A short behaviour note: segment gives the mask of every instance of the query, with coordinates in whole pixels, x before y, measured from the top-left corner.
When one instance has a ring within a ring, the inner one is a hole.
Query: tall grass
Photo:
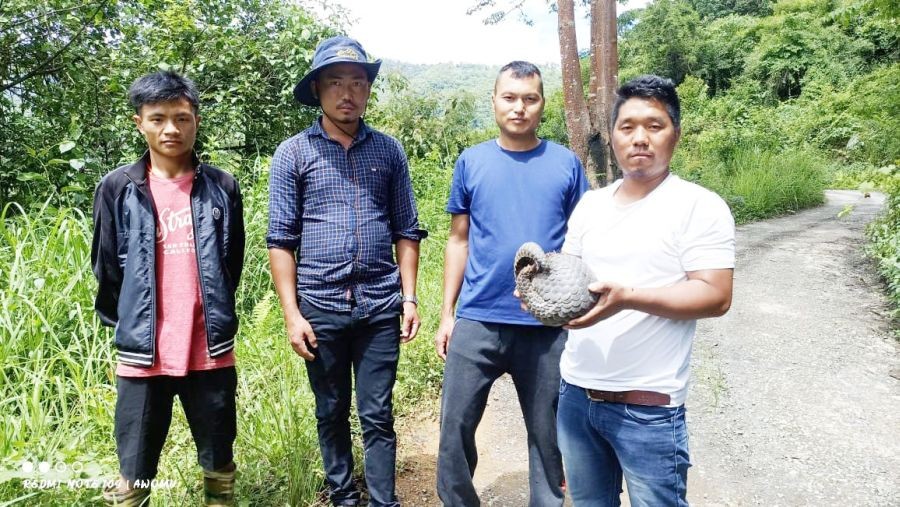
[[[726,158],[694,153],[680,156],[676,161],[676,171],[687,179],[697,182],[722,196],[728,203],[737,222],[742,223],[796,211],[823,203],[827,178],[824,169],[827,163],[817,152],[805,149],[789,149],[778,152],[764,150],[750,146],[737,146]]]
[[[42,489],[26,488],[25,479],[112,478],[117,474],[113,428],[115,396],[115,360],[111,329],[101,326],[92,309],[96,285],[90,270],[90,217],[75,209],[56,209],[47,205],[32,210],[6,209],[0,218],[0,415],[0,501],[20,500],[27,505],[72,505],[98,501],[99,488],[58,486]],[[248,243],[244,274],[238,296],[241,327],[237,343],[239,432],[235,451],[239,470],[238,495],[256,505],[308,505],[316,501],[324,480],[318,448],[313,398],[302,361],[287,344],[279,303],[271,284],[264,238],[267,221],[267,159],[260,159],[249,169],[243,182]],[[419,288],[423,326],[418,339],[403,347],[395,397],[398,414],[408,413],[424,395],[437,393],[443,367],[433,351],[432,336],[436,328],[440,299],[443,245],[450,220],[443,211],[452,167],[438,159],[413,166],[422,221],[432,234],[422,245]],[[153,499],[160,505],[200,504],[203,490],[193,442],[182,411],[176,408],[157,477],[173,486],[154,490]],[[25,473],[21,464],[26,461],[37,465],[44,460],[59,471]],[[359,426],[353,423],[354,436],[359,444]]]
[[[29,493],[11,475],[22,471],[22,462],[81,463],[89,473],[108,464],[114,450],[112,439],[113,361],[110,347],[111,333],[94,317],[92,302],[94,283],[89,267],[89,221],[80,210],[54,208],[46,205],[29,212],[7,206],[0,216],[0,362],[0,469],[6,472],[0,487],[0,498],[9,499]],[[85,498],[84,492],[75,494],[74,498]],[[8,215],[17,210],[14,219]],[[31,498],[29,504],[41,499]]]

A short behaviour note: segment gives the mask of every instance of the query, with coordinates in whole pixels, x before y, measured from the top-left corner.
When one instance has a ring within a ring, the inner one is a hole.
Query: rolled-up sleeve
[[[419,241],[427,237],[428,232],[420,227],[414,194],[411,181],[407,157],[398,143],[395,147],[395,165],[391,190],[389,215],[393,242],[403,239]]]
[[[266,242],[268,248],[280,248],[295,251],[300,243],[302,208],[301,204],[302,190],[300,183],[298,157],[297,150],[291,145],[292,139],[280,144],[273,157],[270,170],[269,193],[269,221]]]

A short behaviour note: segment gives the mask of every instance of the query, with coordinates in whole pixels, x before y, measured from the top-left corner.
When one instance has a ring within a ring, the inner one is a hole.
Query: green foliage
[[[900,129],[900,64],[877,67],[874,71],[859,75],[839,86],[826,82],[811,79],[807,81],[806,91],[796,105],[797,109],[789,124],[789,132],[796,142],[805,140],[845,161],[859,161],[878,166],[886,165],[900,158],[900,138],[896,134]]]
[[[878,263],[879,270],[888,287],[888,293],[893,309],[893,314],[896,324],[900,318],[900,171],[893,167],[891,177],[884,186],[887,196],[886,211],[882,216],[874,221],[867,227],[866,232],[869,242],[866,253]],[[896,331],[900,327],[894,326],[895,334],[900,338],[900,334]]]
[[[886,192],[890,191],[900,177],[900,168],[895,164],[879,167],[875,167],[865,163],[855,163],[847,165],[838,165],[831,170],[831,188],[850,189],[866,192],[877,190]]]
[[[699,38],[697,51],[698,65],[696,75],[702,78],[709,86],[710,94],[717,94],[730,88],[733,82],[743,75],[746,59],[758,41],[759,37],[755,28],[758,21],[751,17],[733,15],[715,20],[708,24],[705,30],[705,37]]]
[[[96,286],[89,268],[91,223],[79,209],[43,207],[32,210],[5,211],[0,217],[0,427],[0,498],[7,500],[37,493],[28,499],[28,505],[85,505],[98,499],[99,489],[61,487],[36,491],[24,490],[22,479],[43,476],[21,472],[22,460],[85,465],[81,478],[107,479],[115,476],[117,468],[112,427],[115,402],[115,365],[111,329],[101,326],[92,309]],[[237,302],[241,323],[236,350],[239,372],[237,461],[240,471],[237,495],[255,505],[309,505],[315,500],[323,483],[312,396],[302,361],[293,353],[285,336],[280,307],[270,279],[265,244],[269,158],[254,159],[242,173],[248,241],[245,267]],[[442,161],[430,158],[413,161],[412,172],[421,219],[432,235],[422,245],[419,288],[423,325],[416,340],[403,347],[395,395],[396,413],[401,415],[413,409],[425,394],[433,396],[441,382],[442,364],[434,352],[431,340],[439,321],[444,246],[449,229],[449,217],[444,211],[453,168]],[[177,410],[161,460],[159,480],[173,480],[174,487],[154,490],[154,502],[163,505],[200,504],[200,474],[189,430],[181,410]],[[53,477],[62,480],[80,477],[65,471]],[[354,435],[359,445],[359,427],[354,425]]]
[[[452,100],[462,92],[473,97],[475,110],[472,120],[474,129],[492,129],[495,124],[491,102],[491,97],[496,77],[501,66],[458,63],[414,64],[400,62],[388,59],[383,62],[382,75],[400,75],[407,85],[396,90],[386,89],[379,97],[383,105],[390,105],[398,95],[394,92],[403,92],[407,90],[415,95],[432,98],[442,104]],[[559,65],[541,65],[540,69],[542,74],[545,96],[549,97],[556,91],[561,89],[561,71]]]
[[[538,131],[539,137],[553,141],[564,146],[568,146],[568,133],[566,125],[565,116],[564,98],[562,90],[560,89],[554,91],[545,98],[545,108],[541,124]]]
[[[451,164],[463,149],[484,137],[475,124],[477,96],[469,92],[458,91],[442,99],[437,95],[427,95],[411,90],[405,78],[389,75],[387,80],[390,99],[381,101],[380,107],[370,109],[367,121],[398,139],[404,147],[408,156],[413,159],[425,159],[432,155]]]
[[[820,204],[824,201],[825,181],[824,162],[814,151],[789,149],[781,152],[766,151],[750,146],[737,146],[729,157],[724,159],[691,160],[689,164],[675,165],[674,170],[687,179],[697,182],[721,195],[728,203],[737,222],[742,223],[796,211]]]
[[[801,13],[805,12],[820,15],[824,14],[832,10],[835,6],[834,0],[778,0],[775,4],[773,9],[774,15],[783,15],[795,13]]]
[[[826,173],[827,159],[811,146],[786,142],[779,124],[782,119],[769,108],[746,100],[738,101],[728,95],[710,98],[706,84],[699,78],[688,76],[678,88],[683,110],[682,141],[673,161],[673,169],[688,180],[694,181],[718,193],[728,202],[737,221],[745,222],[799,210],[823,202],[823,192],[827,178]]]
[[[712,19],[725,17],[731,15],[764,16],[772,12],[772,0],[688,0],[692,7],[705,19]]]
[[[640,74],[649,73],[667,76],[679,84],[687,74],[695,72],[698,64],[697,40],[701,24],[700,17],[686,0],[657,0],[645,8],[639,17],[639,21],[619,46],[619,60],[620,64],[619,79],[623,82]]]
[[[850,38],[833,26],[824,26],[818,14],[806,12],[799,12],[772,16],[761,21],[757,26],[759,41],[753,52],[748,55],[746,62],[747,75],[763,84],[772,97],[783,100],[800,96],[805,75],[814,69],[819,73],[820,78],[825,77],[835,83],[839,83],[863,68],[863,62],[859,55],[864,52],[863,43]]]
[[[120,163],[131,160],[145,148],[131,121],[125,93],[131,82],[141,74],[161,68],[171,68],[194,77],[201,92],[203,122],[197,147],[220,158],[238,159],[272,151],[277,144],[309,122],[313,112],[296,107],[290,91],[308,67],[316,41],[334,31],[317,23],[299,7],[273,0],[205,1],[146,0],[81,2],[58,0],[50,2],[4,2],[0,7],[0,37],[4,49],[0,55],[0,205],[13,200],[26,204],[43,201],[50,196],[63,203],[85,206],[99,177]]]
[[[93,277],[88,269],[90,252],[89,221],[80,210],[57,209],[44,205],[30,214],[7,205],[0,216],[0,336],[0,392],[2,420],[0,427],[0,469],[20,471],[22,460],[40,457],[48,461],[87,464],[86,473],[98,473],[100,464],[114,454],[114,444],[110,440],[115,391],[112,386],[111,353],[108,344],[112,333],[101,327],[93,311]],[[16,486],[18,481],[0,482],[0,498],[10,499],[27,493]]]

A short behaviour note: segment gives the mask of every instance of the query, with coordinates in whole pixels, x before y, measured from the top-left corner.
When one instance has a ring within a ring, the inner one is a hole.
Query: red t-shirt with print
[[[148,167],[148,184],[157,213],[156,250],[156,360],[151,368],[139,368],[121,363],[117,365],[116,374],[123,377],[184,376],[190,371],[208,370],[235,365],[233,350],[217,358],[209,357],[194,238],[190,197],[194,177],[193,173],[172,179],[162,178],[151,174]]]

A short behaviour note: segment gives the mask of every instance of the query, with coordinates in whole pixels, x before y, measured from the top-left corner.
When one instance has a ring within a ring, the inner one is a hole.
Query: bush
[[[890,178],[883,187],[888,196],[884,215],[869,224],[866,231],[869,242],[867,246],[867,252],[877,263],[880,272],[886,283],[895,321],[900,318],[900,173],[894,168]],[[900,338],[900,326],[894,325],[895,334]]]
[[[859,190],[865,192],[879,190],[887,192],[900,176],[900,170],[897,165],[892,164],[884,167],[877,168],[866,163],[860,162],[846,165],[838,164],[830,168],[831,188],[837,188]]]
[[[819,85],[823,88],[799,101],[802,108],[787,129],[793,142],[807,141],[830,152],[840,159],[851,162],[860,161],[879,166],[888,165],[900,158],[900,138],[896,134],[900,129],[900,63],[879,68],[850,80],[845,86]]]
[[[674,165],[677,173],[721,195],[728,202],[737,223],[742,223],[800,210],[824,202],[825,175],[823,158],[808,150],[788,150],[778,153],[747,146],[739,145],[731,149],[731,157],[719,159],[678,159]]]

